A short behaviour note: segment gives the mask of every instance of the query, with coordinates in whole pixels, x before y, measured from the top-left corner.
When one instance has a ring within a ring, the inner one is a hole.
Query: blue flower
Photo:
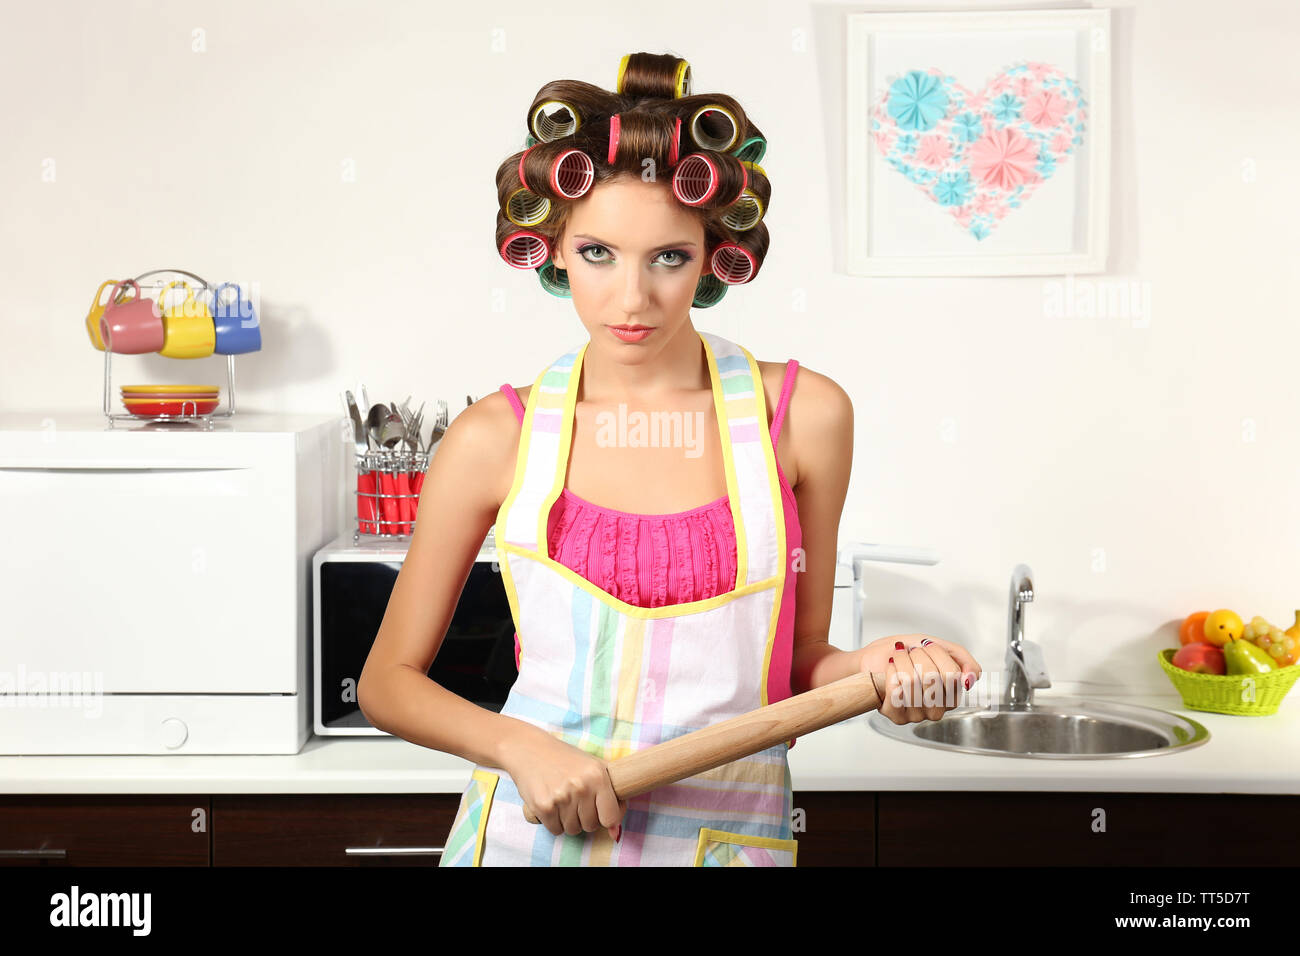
[[[1004,93],[991,104],[991,109],[997,119],[1006,122],[1019,117],[1021,109],[1021,104],[1018,98],[1009,93]]]
[[[911,168],[907,173],[907,178],[914,183],[925,183],[934,178],[935,174],[931,171],[923,167],[917,166]]]
[[[1049,176],[1055,171],[1056,165],[1056,161],[1050,152],[1045,151],[1039,154],[1038,164],[1036,168],[1039,175],[1045,177]]]
[[[954,134],[959,138],[966,141],[975,141],[983,132],[982,122],[976,113],[966,112],[955,118],[953,125]]]
[[[990,229],[984,224],[980,222],[974,222],[970,227],[970,232],[978,241],[990,235]]]
[[[911,154],[915,152],[918,144],[918,139],[915,134],[909,133],[904,133],[899,136],[894,147],[898,153],[905,154]]]
[[[940,79],[921,71],[913,70],[891,84],[887,105],[888,112],[902,130],[927,130],[933,128],[948,110],[949,98]]]
[[[972,186],[970,180],[969,173],[965,171],[945,171],[938,176],[933,191],[936,199],[941,206],[960,206],[968,200],[972,192]]]

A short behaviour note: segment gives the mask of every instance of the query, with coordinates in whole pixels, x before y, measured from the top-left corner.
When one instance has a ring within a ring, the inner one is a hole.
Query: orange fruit
[[[1232,641],[1241,638],[1244,625],[1239,615],[1228,609],[1218,609],[1209,614],[1206,618],[1204,624],[1204,640],[1209,643],[1221,647]]]
[[[1204,622],[1211,612],[1205,611],[1197,611],[1187,616],[1180,627],[1179,639],[1182,646],[1190,643],[1205,642]]]

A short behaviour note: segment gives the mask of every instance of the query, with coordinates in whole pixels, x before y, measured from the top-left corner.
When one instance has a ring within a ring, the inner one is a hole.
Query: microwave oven
[[[409,545],[410,538],[357,536],[348,531],[315,553],[313,560],[313,689],[314,733],[326,736],[389,735],[366,720],[356,701],[356,688],[362,668],[377,635]],[[499,712],[517,675],[514,639],[515,627],[497,559],[494,534],[490,531],[470,570],[439,651],[427,673],[438,684],[476,704]]]

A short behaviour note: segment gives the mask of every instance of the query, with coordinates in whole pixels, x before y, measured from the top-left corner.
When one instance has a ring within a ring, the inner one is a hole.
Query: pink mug
[[[135,280],[127,280],[115,285],[109,303],[100,319],[101,337],[110,351],[120,354],[141,354],[160,350],[164,344],[164,327],[161,314],[154,300],[143,297]],[[117,297],[120,289],[124,290],[133,286],[136,298],[118,302]]]

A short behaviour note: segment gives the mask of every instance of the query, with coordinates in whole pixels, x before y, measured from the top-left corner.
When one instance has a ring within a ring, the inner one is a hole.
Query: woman
[[[827,377],[804,369],[795,393],[796,363],[757,362],[744,347],[694,327],[688,308],[714,305],[728,286],[753,279],[768,245],[764,214],[771,191],[758,160],[766,144],[736,101],[720,94],[689,96],[689,66],[677,57],[639,53],[623,58],[614,94],[590,84],[559,80],[540,89],[529,111],[529,147],[500,166],[497,248],[510,265],[535,269],[548,292],[570,296],[590,339],[551,362],[528,388],[502,387],[455,418],[430,466],[421,516],[357,693],[372,724],[416,742],[475,762],[440,865],[795,865],[788,742],[623,802],[616,798],[603,767],[612,759],[864,670],[887,674],[880,710],[897,723],[939,718],[956,700],[905,698],[898,691],[928,677],[978,677],[980,667],[963,647],[917,634],[898,635],[847,653],[828,643],[838,524],[849,479],[853,410],[845,391]],[[437,687],[426,675],[479,546],[492,523],[514,618],[518,677],[499,715]]]

